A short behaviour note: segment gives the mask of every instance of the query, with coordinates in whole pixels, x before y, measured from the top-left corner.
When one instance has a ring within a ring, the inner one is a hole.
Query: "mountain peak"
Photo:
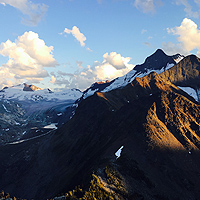
[[[161,49],[157,49],[155,53],[151,55],[157,54],[161,54],[166,55],[164,51]]]
[[[139,65],[136,65],[134,69],[135,70],[139,71],[144,72],[148,69],[157,70],[167,66],[167,64],[176,64],[175,60],[174,60],[173,56],[169,56],[165,54],[163,50],[159,49],[157,49],[155,53],[154,53],[148,57],[146,58],[144,63]]]

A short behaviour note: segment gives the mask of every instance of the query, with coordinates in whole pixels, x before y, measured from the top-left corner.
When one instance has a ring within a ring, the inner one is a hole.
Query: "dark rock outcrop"
[[[150,56],[146,58],[144,63],[139,65],[136,65],[134,69],[135,70],[143,72],[145,72],[146,69],[150,69],[159,70],[163,67],[166,68],[166,66],[168,63],[171,64],[176,64],[175,60],[182,55],[178,54],[171,56],[166,55],[161,49],[158,49],[155,53]]]

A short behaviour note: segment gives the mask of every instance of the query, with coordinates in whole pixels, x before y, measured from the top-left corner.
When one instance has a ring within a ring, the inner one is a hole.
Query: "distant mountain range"
[[[62,119],[59,124],[59,128],[39,135],[41,137],[30,137],[5,144],[0,146],[0,172],[2,176],[0,183],[0,189],[4,190],[14,196],[24,198],[41,200],[58,196],[62,199],[96,199],[165,200],[195,200],[200,199],[200,192],[199,188],[200,182],[200,107],[199,103],[200,95],[200,59],[193,55],[185,57],[179,55],[171,56],[166,55],[162,50],[158,50],[148,57],[142,65],[138,65],[126,75],[109,82],[102,83],[95,83],[83,93],[76,91],[77,97],[70,106],[63,105]],[[5,116],[9,115],[8,96],[1,99]],[[15,109],[19,108],[18,112],[28,112],[16,104]],[[47,115],[51,117],[51,107]],[[28,101],[34,102],[31,95]],[[41,89],[30,93],[41,92]],[[18,99],[22,97],[13,95]],[[55,102],[59,102],[58,98]]]
[[[82,91],[75,89],[70,89],[60,92],[53,92],[49,89],[43,89],[36,87],[38,86],[23,84],[11,87],[6,87],[0,91],[0,120],[1,124],[0,135],[0,143],[2,143],[19,140],[25,137],[32,137],[33,133],[32,129],[34,128],[34,135],[37,135],[41,133],[40,129],[45,126],[52,123],[57,123],[61,121],[65,121],[65,112],[66,108],[72,106],[76,100],[82,96]],[[73,113],[67,113],[68,119]]]

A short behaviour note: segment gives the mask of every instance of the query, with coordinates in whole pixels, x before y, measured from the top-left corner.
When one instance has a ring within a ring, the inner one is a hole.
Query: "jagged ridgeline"
[[[154,200],[193,200],[200,199],[200,158],[200,107],[198,102],[199,98],[200,78],[200,59],[193,55],[182,58],[179,54],[174,57],[168,56],[161,50],[157,50],[154,54],[146,59],[144,64],[131,71],[125,76],[106,83],[94,84],[84,92],[82,97],[78,99],[75,113],[71,119],[51,134],[14,145],[8,145],[0,146],[0,172],[2,176],[0,184],[1,189],[13,195],[21,198],[42,200],[51,198],[58,199],[129,199],[137,200],[141,199]]]

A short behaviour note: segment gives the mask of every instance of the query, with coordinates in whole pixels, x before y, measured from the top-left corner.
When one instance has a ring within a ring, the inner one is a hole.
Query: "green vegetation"
[[[93,179],[91,181],[91,185],[89,189],[89,191],[85,192],[85,194],[83,198],[83,199],[94,200],[113,200],[115,199],[113,194],[109,192],[107,192],[104,188],[104,187],[97,176],[93,174]]]
[[[120,177],[119,173],[110,165],[105,168],[104,172],[105,180],[101,180],[98,176],[93,173],[92,176],[88,190],[84,190],[79,187],[81,186],[76,186],[74,190],[69,191],[62,197],[58,197],[54,199],[49,199],[52,200],[60,199],[65,200],[63,199],[70,200],[110,200],[121,199],[120,196],[126,197],[126,191],[124,188],[121,176]],[[11,199],[9,194],[2,191],[0,194],[0,200],[23,200],[14,197]]]
[[[65,198],[68,200],[107,200],[124,199],[123,197],[127,198],[127,193],[124,187],[124,185],[122,179],[120,175],[112,165],[107,165],[104,171],[105,178],[105,182],[100,180],[100,179],[97,175],[93,174],[92,173],[92,177],[89,188],[86,192],[79,188],[81,187],[77,187],[73,190],[65,194]]]
[[[84,195],[84,191],[80,188],[80,186],[76,187],[75,188],[75,189],[71,191],[69,191],[69,192],[65,194],[65,199],[70,200],[82,199],[83,195]]]
[[[76,187],[74,190],[70,191],[69,192],[65,194],[65,199],[68,200],[113,200],[115,199],[113,194],[106,191],[104,187],[97,176],[94,174],[92,174],[92,179],[90,183],[90,187],[89,187],[88,191],[83,192],[83,191],[80,187]]]
[[[127,194],[126,189],[125,191],[124,185],[122,179],[120,175],[113,166],[109,165],[110,166],[106,166],[105,171],[107,181],[109,185],[113,185],[116,189],[117,193],[121,194],[122,196],[126,196]]]

